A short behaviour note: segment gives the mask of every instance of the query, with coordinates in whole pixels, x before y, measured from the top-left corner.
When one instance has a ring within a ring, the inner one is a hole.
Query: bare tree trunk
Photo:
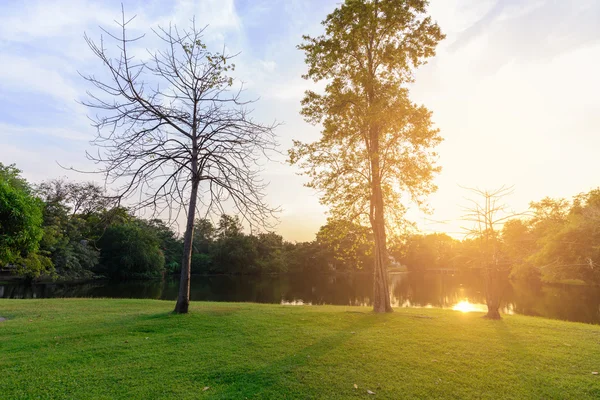
[[[488,319],[498,320],[502,318],[501,317],[499,312],[501,297],[501,284],[499,281],[498,271],[493,267],[485,269],[485,276],[486,302],[488,310],[487,314],[484,317]]]
[[[385,233],[381,231],[384,229],[376,223],[373,227],[375,240],[374,263],[373,311],[378,313],[389,312],[393,311],[390,301],[387,267],[386,259],[387,259],[386,245],[384,237]]]
[[[374,235],[375,246],[374,257],[373,307],[373,311],[378,313],[393,312],[390,301],[387,268],[387,259],[386,238],[383,197],[381,190],[381,183],[379,161],[379,153],[378,138],[373,138],[372,142],[373,152],[371,156],[371,166],[373,173],[372,185],[371,190],[372,194],[371,205],[371,223]]]
[[[194,179],[192,183],[191,194],[187,218],[186,229],[184,236],[184,251],[181,270],[180,280],[179,295],[174,312],[177,313],[184,314],[188,312],[190,297],[191,260],[194,229],[194,224],[197,198],[197,194],[199,183],[197,179]]]

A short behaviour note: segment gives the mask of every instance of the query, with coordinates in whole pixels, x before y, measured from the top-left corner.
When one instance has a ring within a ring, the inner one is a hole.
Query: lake
[[[301,304],[314,305],[326,304],[341,305],[369,305],[372,291],[372,276],[368,274],[339,274],[314,276],[294,275],[266,276],[193,276],[191,286],[191,301],[217,301],[271,303],[295,305]],[[536,286],[506,282],[502,311],[506,314],[519,314],[590,323],[600,324],[600,287],[561,285],[542,285]],[[390,288],[392,305],[396,307],[430,307],[451,308],[467,311],[486,310],[482,279],[474,275],[396,273],[390,275]],[[111,298],[143,298],[176,300],[178,292],[178,279],[166,279],[161,281],[108,282],[100,281],[79,284],[53,283],[27,285],[23,283],[12,281],[0,284],[0,298],[106,297]]]

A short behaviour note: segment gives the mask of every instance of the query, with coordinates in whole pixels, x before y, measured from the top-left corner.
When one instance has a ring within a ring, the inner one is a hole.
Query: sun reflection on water
[[[465,313],[470,312],[485,312],[486,310],[486,306],[482,304],[473,304],[471,303],[467,300],[463,300],[458,303],[452,307],[453,310],[458,311]]]

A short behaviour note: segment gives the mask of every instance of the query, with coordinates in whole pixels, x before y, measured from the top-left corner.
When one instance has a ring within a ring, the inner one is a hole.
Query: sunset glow
[[[453,310],[458,311],[465,313],[472,312],[482,312],[486,311],[486,306],[481,304],[473,304],[471,303],[467,300],[463,300],[458,303],[454,306],[452,308]]]

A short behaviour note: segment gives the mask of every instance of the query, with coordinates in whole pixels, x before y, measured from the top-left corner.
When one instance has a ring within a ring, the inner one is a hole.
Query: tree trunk
[[[374,263],[373,311],[378,313],[389,312],[393,311],[390,301],[387,268],[387,253],[386,248],[384,226],[382,227],[375,224],[373,228],[375,240]]]
[[[383,197],[381,189],[381,184],[378,148],[378,138],[373,136],[372,141],[373,154],[371,155],[372,181],[371,191],[372,195],[371,202],[371,223],[373,231],[375,244],[374,259],[373,306],[373,311],[377,313],[392,312],[393,310],[391,306],[388,281],[387,266],[388,259],[386,245],[386,238]]]
[[[179,294],[174,313],[184,314],[188,312],[190,297],[191,260],[196,206],[199,182],[194,178],[192,183],[191,194],[187,218],[186,230],[184,236],[184,250],[181,269]]]
[[[367,148],[369,152],[371,175],[370,221],[374,236],[375,247],[374,256],[373,311],[377,313],[392,312],[389,292],[387,268],[388,257],[387,253],[383,194],[381,186],[382,176],[380,161],[380,129],[377,121],[379,117],[375,114],[377,103],[374,82],[377,81],[372,52],[373,51],[377,21],[378,1],[375,0],[374,15],[369,41],[367,46],[368,68],[369,81],[366,86],[369,125],[368,132]]]
[[[502,319],[499,312],[501,296],[501,284],[499,280],[499,275],[497,269],[493,267],[485,269],[485,276],[486,302],[488,311],[484,318],[496,320]]]

